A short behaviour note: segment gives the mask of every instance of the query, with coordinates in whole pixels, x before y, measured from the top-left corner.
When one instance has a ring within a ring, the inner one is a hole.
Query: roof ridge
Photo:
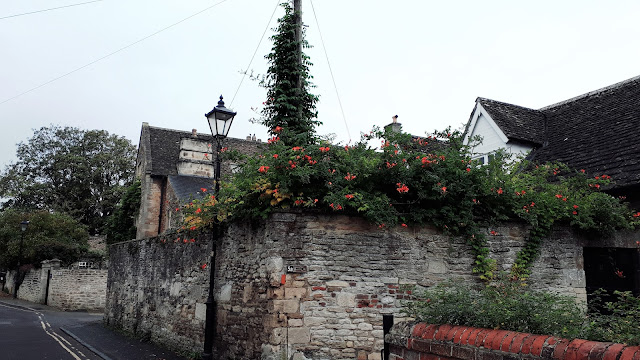
[[[518,105],[513,104],[487,98],[480,97],[476,98],[480,100],[485,100],[489,101],[503,104],[519,108],[531,111],[537,112],[541,111],[539,109],[535,109]]]
[[[544,107],[538,109],[539,111],[548,110],[552,108],[564,105],[581,99],[601,93],[610,90],[618,88],[638,80],[640,80],[640,75],[633,77],[608,86],[579,95]]]
[[[153,126],[149,125],[149,128],[152,129],[162,130],[167,131],[179,133],[183,133],[191,135],[193,133],[190,131],[182,130],[165,128],[163,127]],[[200,134],[204,135],[213,136],[209,133],[210,134],[205,133],[197,133]]]

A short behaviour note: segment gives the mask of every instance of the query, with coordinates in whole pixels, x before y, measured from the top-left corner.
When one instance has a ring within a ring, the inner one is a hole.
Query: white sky
[[[313,0],[319,25],[315,21],[310,0],[303,0],[303,21],[307,26],[307,40],[315,47],[306,51],[315,65],[311,69],[320,99],[319,118],[324,123],[318,133],[335,133],[343,143],[349,139],[320,39],[321,29],[352,140],[358,140],[360,132],[368,132],[373,125],[385,126],[396,113],[405,130],[417,135],[450,126],[457,127],[466,122],[478,95],[536,109],[640,74],[640,1],[535,1]],[[211,9],[116,54],[50,84],[6,102],[10,98],[100,58],[217,3],[222,0],[105,0],[95,3],[0,20],[0,168],[15,160],[15,143],[27,140],[36,128],[56,124],[106,130],[138,142],[142,122],[171,129],[209,131],[203,114],[216,105],[218,96],[223,93],[228,108],[246,69],[278,0],[226,0]],[[230,136],[242,138],[253,133],[266,140],[266,129],[247,121],[255,115],[250,108],[261,106],[265,91],[246,78],[231,108],[238,112]],[[89,0],[40,0],[18,1],[1,0],[0,17],[84,2]],[[263,74],[267,67],[264,57],[272,46],[266,36],[250,69]],[[283,12],[279,8],[269,28]]]

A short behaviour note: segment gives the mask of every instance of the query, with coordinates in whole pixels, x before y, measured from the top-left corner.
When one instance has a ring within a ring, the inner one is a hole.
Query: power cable
[[[328,55],[322,35],[317,17],[313,3],[313,0],[310,0],[311,5],[315,20],[317,27],[318,25],[318,30],[325,55],[330,72],[331,77],[339,104],[343,119],[349,139],[349,144],[351,141],[351,137],[349,129],[344,112],[340,97],[331,66]]]
[[[88,4],[102,1],[104,0],[95,0],[86,2],[67,5],[58,7],[40,10],[12,15],[1,17],[0,16],[0,20],[16,17],[28,15],[55,10],[76,6]]]
[[[276,0],[276,5],[267,25],[254,52],[248,65],[243,75],[234,95],[230,104],[230,108],[232,106],[235,99],[244,80],[246,76],[248,70],[251,66],[252,63],[267,32],[275,14],[280,2],[280,0]]]
[[[153,33],[119,49],[71,71],[48,81],[35,87],[21,93],[5,100],[0,102],[0,106],[1,105],[17,98],[38,89],[76,72],[107,58],[133,46],[162,32],[196,16],[216,6],[221,4],[228,0],[221,0],[219,2],[193,14],[179,21]]]

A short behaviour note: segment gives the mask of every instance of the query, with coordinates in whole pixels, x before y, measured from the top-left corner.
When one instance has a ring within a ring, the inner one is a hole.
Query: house
[[[482,163],[490,162],[491,154],[501,147],[515,155],[527,155],[528,159],[542,162],[553,161],[562,162],[575,169],[584,169],[590,176],[598,176],[604,174],[611,176],[614,183],[607,191],[614,196],[626,196],[632,208],[640,209],[640,76],[539,109],[533,109],[484,98],[478,98],[467,124],[465,142],[468,143],[473,136],[480,135],[483,139],[482,143],[473,148],[474,157]]]
[[[526,155],[529,160],[543,162],[558,161],[578,170],[584,169],[590,176],[610,175],[614,183],[605,190],[611,195],[624,197],[632,209],[640,209],[640,76],[539,109],[533,109],[484,98],[477,98],[465,132],[465,141],[468,145],[471,138],[479,134],[484,140],[472,149],[473,157],[483,164],[491,160],[492,153],[501,148],[514,155]],[[613,290],[632,291],[636,295],[640,294],[640,252],[637,248],[640,237],[640,232],[636,231],[623,235],[619,234],[611,239],[594,239],[583,244],[583,265],[585,273],[587,293],[592,293],[595,289],[603,288],[612,294]]]
[[[136,239],[155,236],[171,229],[178,219],[173,218],[176,206],[186,203],[191,199],[202,194],[201,189],[212,189],[214,170],[212,148],[216,146],[211,134],[199,134],[195,129],[190,132],[153,127],[144,121],[142,126],[136,164],[136,176],[141,182],[141,201],[139,215],[136,222],[137,232]],[[231,148],[246,154],[256,153],[262,141],[247,136],[247,139],[225,138],[222,147]],[[221,170],[222,176],[231,172],[234,164],[223,162]]]

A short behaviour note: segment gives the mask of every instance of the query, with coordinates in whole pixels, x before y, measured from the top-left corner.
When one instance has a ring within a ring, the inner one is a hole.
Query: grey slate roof
[[[585,169],[592,175],[606,174],[612,177],[617,187],[636,185],[640,185],[640,76],[603,89],[554,105],[541,109],[549,121],[547,131],[548,146],[536,150],[536,158],[540,160],[557,160],[563,162],[576,169]]]
[[[163,176],[178,175],[177,168],[177,164],[179,159],[181,138],[191,137],[191,132],[148,126],[148,143],[144,145],[149,150],[150,154],[146,154],[147,158],[147,170],[152,175]],[[260,143],[234,138],[225,138],[222,145],[247,153],[254,152]],[[197,133],[198,139],[213,143],[213,137],[209,134]],[[143,133],[141,137],[141,147],[146,135],[143,126]]]
[[[544,135],[544,114],[537,110],[532,109],[484,98],[478,98],[477,100],[501,129],[509,139],[530,142],[539,145],[543,145]]]
[[[605,174],[611,176],[615,182],[615,187],[640,186],[640,76],[537,110],[534,110],[483,98],[477,98],[497,124],[510,139],[530,141],[541,146],[535,149],[529,157],[539,161],[560,161],[576,169],[584,169],[591,175]]]

